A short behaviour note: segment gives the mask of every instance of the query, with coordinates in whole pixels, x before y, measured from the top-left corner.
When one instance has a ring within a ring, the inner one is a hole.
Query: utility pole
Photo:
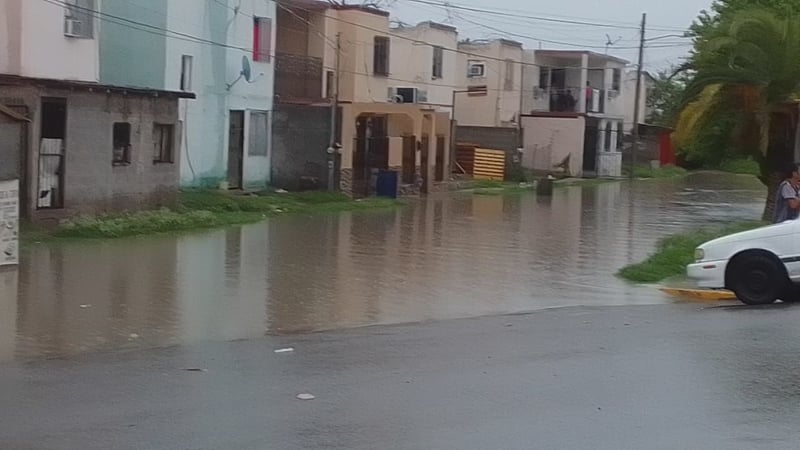
[[[327,150],[328,156],[328,191],[336,191],[335,178],[335,168],[338,151],[336,138],[337,136],[337,119],[339,103],[340,71],[341,47],[341,34],[337,32],[336,39],[335,64],[333,80],[333,86],[328,86],[328,89],[333,91],[332,93],[330,117],[330,135],[329,146]]]
[[[636,161],[636,154],[639,144],[639,128],[641,93],[643,69],[643,63],[645,39],[646,27],[646,13],[643,13],[642,16],[638,60],[636,84],[633,125],[632,136],[632,142],[630,164],[630,177],[634,179],[634,172]]]

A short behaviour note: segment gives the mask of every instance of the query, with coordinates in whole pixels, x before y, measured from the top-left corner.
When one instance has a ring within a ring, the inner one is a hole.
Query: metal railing
[[[536,98],[548,100],[549,112],[601,113],[605,112],[605,90],[592,89],[587,92],[586,106],[585,110],[581,110],[580,105],[580,98],[581,94],[586,88],[571,87],[561,88],[552,87],[541,90]]]

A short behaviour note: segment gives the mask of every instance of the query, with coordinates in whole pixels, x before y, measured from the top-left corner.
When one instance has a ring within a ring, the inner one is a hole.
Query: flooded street
[[[644,259],[660,237],[693,226],[759,218],[764,190],[756,179],[726,175],[701,174],[682,179],[560,188],[548,200],[533,195],[489,196],[458,194],[427,199],[398,210],[278,218],[254,225],[187,235],[25,246],[18,271],[0,271],[0,361],[24,360],[130,348],[154,347],[203,341],[234,340],[276,334],[520,312],[560,306],[650,304],[673,301],[651,287],[632,286],[613,275],[621,266]]]

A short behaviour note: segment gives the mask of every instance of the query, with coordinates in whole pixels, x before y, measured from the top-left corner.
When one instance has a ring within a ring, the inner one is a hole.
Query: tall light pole
[[[631,156],[630,169],[630,177],[634,179],[634,175],[636,160],[636,154],[639,144],[639,124],[641,111],[640,110],[641,93],[643,70],[643,61],[645,40],[646,24],[646,13],[642,13],[642,17],[640,33],[640,40],[638,58],[636,85],[633,123]]]

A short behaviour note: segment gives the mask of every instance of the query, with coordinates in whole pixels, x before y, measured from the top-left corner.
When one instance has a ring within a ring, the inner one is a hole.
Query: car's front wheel
[[[756,253],[737,257],[732,263],[729,274],[729,287],[736,295],[739,300],[748,305],[764,305],[773,303],[788,292],[789,280],[781,263],[774,258],[763,254]]]

